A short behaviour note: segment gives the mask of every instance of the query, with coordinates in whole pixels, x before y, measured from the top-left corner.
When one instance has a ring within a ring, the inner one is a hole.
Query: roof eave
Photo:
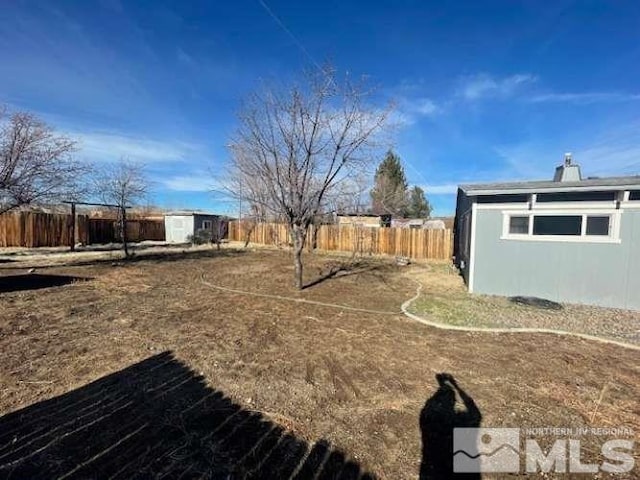
[[[460,186],[459,188],[468,196],[479,196],[509,194],[523,194],[546,193],[576,192],[579,191],[615,191],[634,190],[639,188],[639,184],[631,184],[627,185],[598,185],[539,187],[516,188],[494,189],[477,189],[470,186]]]

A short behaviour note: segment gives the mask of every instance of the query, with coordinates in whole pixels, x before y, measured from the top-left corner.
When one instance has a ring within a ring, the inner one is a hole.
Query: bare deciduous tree
[[[30,113],[22,112],[9,113],[6,109],[0,108],[0,214],[20,206],[36,203],[49,203],[62,200],[78,198],[85,191],[83,179],[87,170],[84,165],[73,159],[72,155],[76,149],[76,142],[62,135],[57,134],[52,128]]]
[[[391,108],[381,109],[365,104],[369,92],[347,80],[339,82],[332,70],[326,69],[320,73],[308,75],[304,83],[285,88],[268,87],[249,97],[239,115],[239,126],[231,144],[231,176],[237,186],[233,194],[253,205],[258,205],[286,222],[292,239],[295,271],[295,287],[303,288],[302,253],[309,226],[316,215],[323,210],[325,201],[336,191],[338,186],[366,167],[374,157],[372,149],[379,147],[378,137],[384,126]]]
[[[119,229],[125,257],[129,256],[127,241],[126,218],[126,208],[144,199],[149,189],[149,183],[145,174],[143,165],[122,158],[119,162],[107,165],[100,169],[95,176],[94,183],[96,194],[106,203],[116,205],[118,209],[118,215]]]

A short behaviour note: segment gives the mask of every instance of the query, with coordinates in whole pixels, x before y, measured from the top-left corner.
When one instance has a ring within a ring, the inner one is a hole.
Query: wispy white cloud
[[[176,52],[176,56],[178,61],[186,65],[191,67],[196,66],[197,62],[194,60],[193,56],[188,53],[181,47],[177,47]]]
[[[169,190],[185,192],[210,192],[214,187],[214,182],[212,178],[207,178],[207,174],[203,174],[199,175],[179,175],[161,180],[161,183]]]
[[[496,173],[496,180],[539,179],[549,179],[553,177],[554,168],[561,164],[565,151],[571,151],[575,162],[581,166],[581,172],[584,177],[593,176],[607,176],[640,175],[640,138],[637,134],[640,129],[640,123],[634,123],[609,129],[590,139],[578,141],[574,139],[567,139],[561,144],[550,144],[539,142],[529,142],[512,145],[499,146],[494,148],[495,152],[504,162],[503,169]]]
[[[412,101],[409,110],[421,115],[426,116],[431,116],[440,113],[441,109],[434,101],[429,98],[419,98]]]
[[[425,192],[427,196],[432,195],[446,195],[455,194],[457,191],[458,185],[453,183],[445,183],[447,184],[431,185],[422,185],[421,187]]]
[[[524,142],[519,144],[503,145],[497,146],[493,149],[498,157],[502,160],[503,164],[502,168],[496,168],[494,181],[523,180],[543,180],[553,178],[554,167],[561,162],[564,151],[560,146],[547,145],[535,142]]]
[[[415,82],[415,81],[404,80],[398,84],[385,90],[386,95],[394,102],[396,106],[392,121],[401,125],[410,126],[425,118],[433,118],[445,112],[444,103],[443,103],[429,95],[429,87],[422,81]]]
[[[110,161],[116,161],[124,156],[130,160],[146,163],[188,161],[198,154],[199,146],[185,142],[153,139],[114,132],[67,132],[68,136],[79,141],[79,155],[93,161],[101,162]]]
[[[424,118],[432,118],[442,113],[444,109],[430,98],[424,97],[411,98],[407,97],[400,97],[395,99],[397,104],[392,116],[391,122],[402,126],[409,126],[414,124]]]
[[[606,131],[590,142],[574,150],[574,157],[578,163],[584,166],[582,174],[599,176],[610,175],[640,175],[640,138],[637,134],[640,130],[640,123],[636,122]]]
[[[460,84],[457,93],[458,96],[470,101],[478,100],[484,98],[506,98],[512,96],[520,88],[527,84],[531,84],[537,80],[537,77],[531,74],[517,74],[500,78],[485,73],[481,73],[460,78]]]
[[[534,103],[562,103],[589,104],[603,102],[618,102],[640,100],[640,94],[631,94],[616,92],[584,92],[582,93],[547,93],[534,95],[527,100]]]

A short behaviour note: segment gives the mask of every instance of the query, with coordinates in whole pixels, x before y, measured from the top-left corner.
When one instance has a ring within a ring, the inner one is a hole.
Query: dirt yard
[[[420,324],[400,314],[400,304],[415,295],[417,285],[408,276],[421,279],[427,287],[432,280],[450,275],[441,265],[399,267],[386,260],[366,260],[353,271],[339,274],[298,293],[291,286],[292,266],[284,251],[208,250],[123,263],[109,261],[87,265],[42,267],[27,275],[28,261],[0,263],[0,415],[83,386],[98,378],[166,350],[206,378],[207,382],[249,410],[256,410],[310,442],[327,439],[381,479],[418,479],[422,456],[421,410],[438,390],[435,374],[449,372],[478,406],[484,427],[627,427],[636,443],[634,472],[615,478],[639,478],[640,470],[637,444],[640,439],[640,351],[585,340],[545,334],[502,334],[443,331]],[[310,256],[305,274],[309,283],[345,258]],[[583,460],[599,461],[600,439],[585,438]],[[308,300],[305,304],[274,296]],[[26,275],[9,281],[8,275]],[[343,309],[321,303],[341,304]]]

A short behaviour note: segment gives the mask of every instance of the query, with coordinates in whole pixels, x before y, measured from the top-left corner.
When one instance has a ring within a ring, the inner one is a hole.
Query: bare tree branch
[[[53,129],[30,113],[22,112],[8,113],[6,109],[0,107],[0,214],[23,205],[38,203],[46,203],[79,198],[87,191],[85,177],[88,167],[73,159],[72,155],[76,150],[76,142],[64,136],[55,133]]]
[[[391,108],[380,109],[366,105],[367,94],[360,85],[354,85],[347,77],[340,85],[332,69],[326,69],[321,74],[315,73],[306,77],[307,82],[286,88],[267,88],[250,96],[238,116],[239,125],[231,144],[230,189],[233,196],[247,202],[264,217],[270,216],[281,218],[287,223],[294,244],[295,285],[302,289],[302,251],[309,226],[317,215],[323,211],[334,195],[340,197],[344,195],[343,186],[359,172],[366,170],[380,145],[380,135],[383,131]]]
[[[144,199],[149,192],[149,183],[146,177],[143,165],[122,158],[119,162],[106,165],[98,170],[94,178],[94,187],[96,195],[106,203],[117,205],[118,211],[119,230],[125,255],[129,256],[127,244],[126,219],[126,208]]]

